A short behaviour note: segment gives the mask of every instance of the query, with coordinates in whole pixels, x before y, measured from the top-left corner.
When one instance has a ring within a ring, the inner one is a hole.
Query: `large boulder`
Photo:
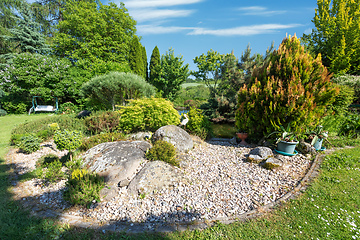
[[[180,180],[184,177],[184,173],[180,169],[162,161],[153,161],[147,163],[135,177],[133,178],[128,187],[129,192],[134,195],[143,194],[150,194],[155,191],[159,191],[164,188],[168,186],[172,185]]]
[[[178,152],[182,153],[187,152],[192,149],[194,145],[193,141],[191,137],[186,131],[179,127],[174,125],[168,125],[160,128],[153,134],[152,139],[155,141],[159,140],[163,140],[168,142],[174,145],[177,151]]]
[[[84,164],[90,171],[95,172],[104,177],[107,186],[102,190],[101,194],[107,201],[115,195],[119,184],[123,186],[125,182],[129,182],[139,170],[141,166],[141,163],[145,162],[145,153],[151,146],[148,142],[142,141],[120,141],[116,142],[102,143],[90,149],[84,154],[83,159]]]

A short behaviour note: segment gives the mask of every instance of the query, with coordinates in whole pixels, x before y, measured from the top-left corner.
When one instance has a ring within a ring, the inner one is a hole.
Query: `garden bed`
[[[62,197],[65,185],[65,179],[55,184],[45,184],[39,179],[31,179],[26,181],[18,182],[22,175],[27,173],[34,169],[37,160],[41,155],[54,152],[60,156],[66,152],[58,152],[51,142],[42,144],[42,149],[32,154],[20,154],[17,149],[12,149],[7,156],[7,161],[13,165],[13,188],[14,198],[30,208],[35,215],[46,216],[60,216],[65,221],[98,225],[100,223],[126,223],[130,224],[145,223],[149,230],[153,229],[158,225],[208,221],[220,219],[231,219],[236,216],[258,209],[265,205],[273,203],[285,195],[294,188],[306,173],[312,161],[301,154],[291,157],[276,155],[285,162],[285,166],[273,171],[267,170],[256,164],[245,162],[246,157],[252,148],[235,145],[231,145],[227,142],[214,141],[201,144],[188,153],[188,157],[180,163],[186,175],[186,179],[155,193],[151,193],[138,196],[131,196],[125,187],[119,189],[119,195],[111,200],[92,204],[89,209],[82,207],[71,207]],[[51,208],[52,214],[48,213]]]

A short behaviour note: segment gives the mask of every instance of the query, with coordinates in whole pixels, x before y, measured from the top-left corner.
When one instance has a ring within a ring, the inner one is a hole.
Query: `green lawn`
[[[158,233],[153,234],[147,233],[138,234],[114,233],[103,233],[92,230],[72,227],[59,224],[55,221],[50,219],[39,219],[29,216],[29,212],[22,209],[17,202],[12,201],[9,190],[8,173],[9,168],[1,158],[0,173],[0,239],[127,239],[318,239],[360,239],[360,184],[360,147],[338,151],[325,159],[322,168],[320,176],[299,198],[279,207],[271,213],[259,219],[227,225],[220,224],[202,231],[191,231],[168,233],[164,234]],[[11,130],[17,124],[47,116],[43,115],[28,116],[24,115],[13,115],[0,118],[0,129],[1,135],[0,156],[4,156],[8,149],[8,142]]]

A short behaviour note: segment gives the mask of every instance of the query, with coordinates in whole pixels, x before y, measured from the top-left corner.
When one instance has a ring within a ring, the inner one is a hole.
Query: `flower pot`
[[[245,140],[248,136],[248,133],[240,132],[242,133],[236,133],[238,137],[241,141],[240,144],[243,145],[247,145],[247,142],[246,144]]]
[[[294,153],[296,145],[300,142],[292,142],[280,141],[277,145],[277,150],[283,152],[291,154]]]
[[[318,138],[314,144],[315,151],[316,150],[321,150],[323,139]]]

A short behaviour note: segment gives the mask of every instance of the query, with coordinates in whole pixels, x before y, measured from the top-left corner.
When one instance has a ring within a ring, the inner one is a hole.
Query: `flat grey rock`
[[[137,175],[133,178],[128,187],[129,192],[133,195],[142,194],[152,194],[155,190],[159,191],[160,190],[181,180],[184,175],[180,169],[162,161],[153,161],[147,163]]]
[[[264,159],[258,155],[254,155],[250,154],[247,158],[248,163],[249,162],[258,164],[262,162],[263,160],[264,162]]]
[[[257,155],[264,159],[267,159],[274,156],[273,153],[272,149],[271,149],[267,147],[257,147],[253,149],[252,149],[249,154],[252,155]]]
[[[119,142],[102,143],[90,149],[84,154],[83,161],[86,168],[93,172],[95,172],[104,177],[107,186],[101,192],[101,196],[107,196],[107,200],[114,195],[120,182],[127,179],[131,180],[130,178],[135,175],[142,162],[145,162],[145,152],[151,147],[150,143],[142,141],[117,141]],[[123,185],[126,182],[122,182]]]
[[[272,158],[269,158],[261,165],[265,168],[271,170],[275,168],[282,167],[284,164],[285,163],[281,160],[280,159],[271,157]]]

